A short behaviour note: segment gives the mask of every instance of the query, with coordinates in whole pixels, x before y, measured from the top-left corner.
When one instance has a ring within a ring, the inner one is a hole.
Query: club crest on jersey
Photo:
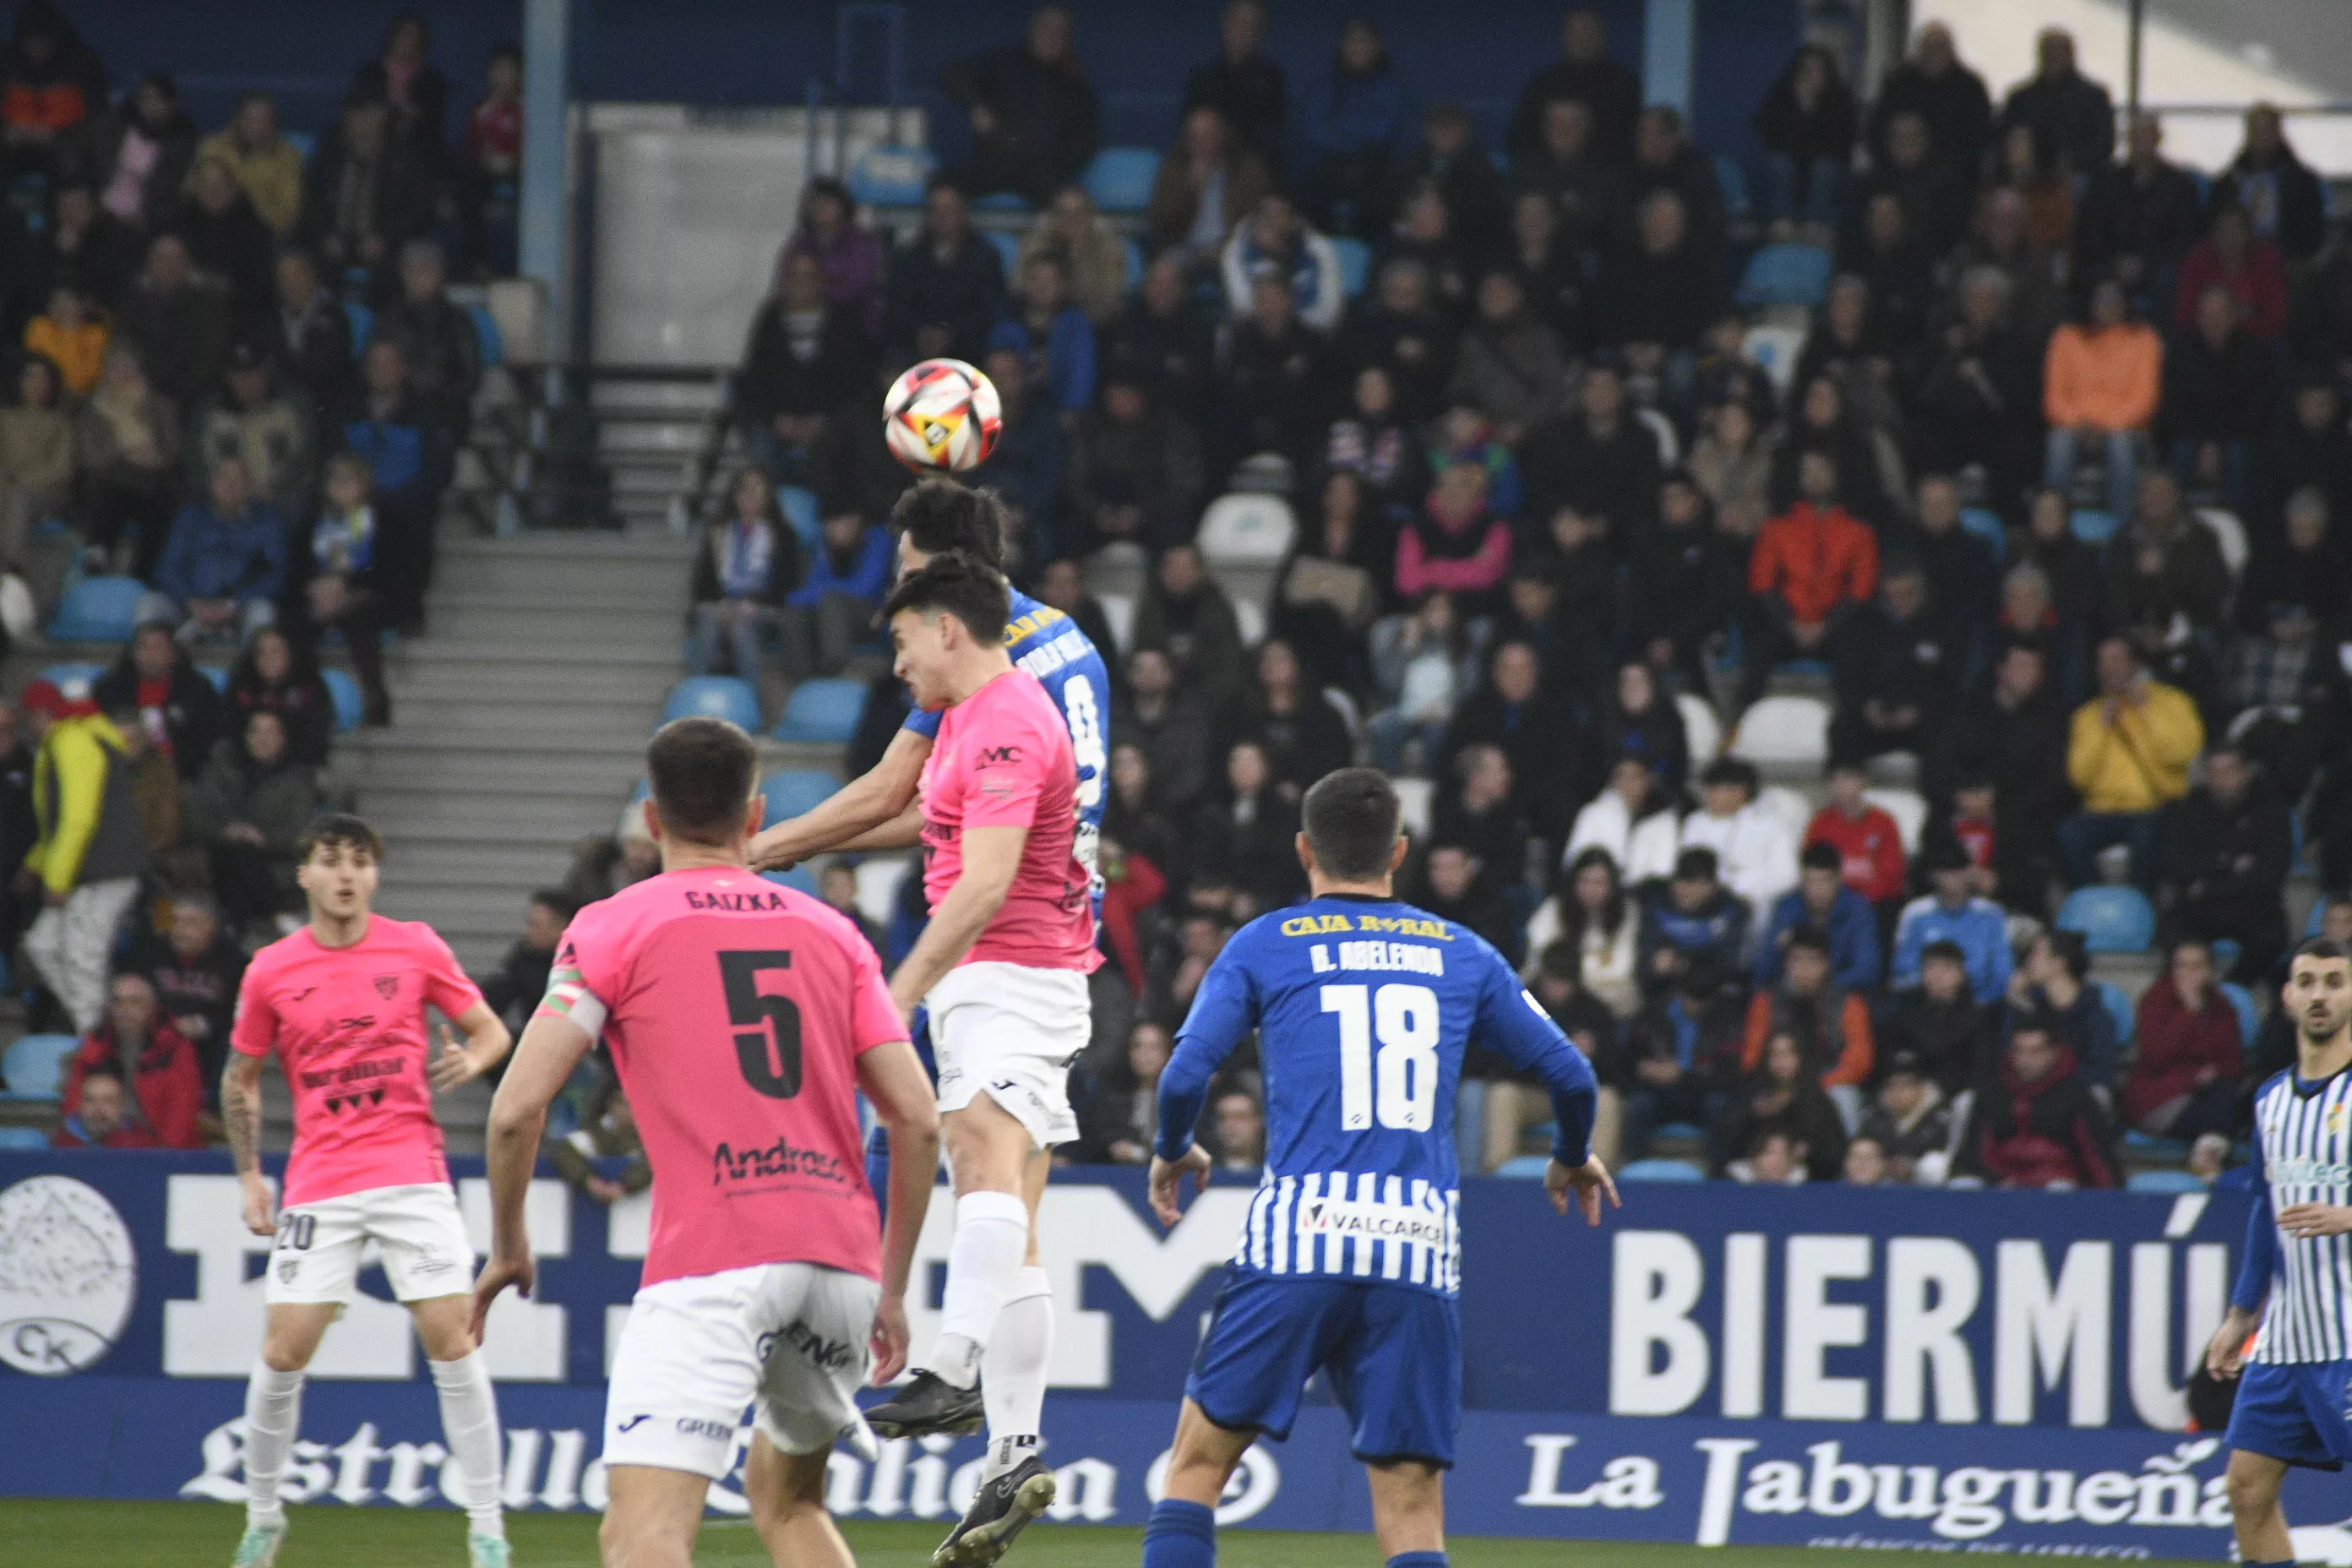
[[[2345,1131],[2348,1111],[2352,1111],[2352,1106],[2342,1100],[2327,1109],[2325,1119],[2325,1131],[2330,1136],[2341,1134]]]
[[[375,976],[373,983],[379,996],[388,1000],[395,995],[399,985],[399,977],[395,974]]]

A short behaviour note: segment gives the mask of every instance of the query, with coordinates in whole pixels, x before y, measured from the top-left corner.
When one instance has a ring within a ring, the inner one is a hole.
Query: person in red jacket
[[[1840,479],[1835,461],[1825,452],[1806,451],[1799,461],[1799,500],[1788,511],[1767,521],[1758,534],[1749,563],[1750,628],[1738,706],[1743,710],[1761,694],[1773,666],[1794,658],[1827,658],[1831,636],[1853,607],[1870,600],[1878,586],[1878,551],[1874,532],[1849,514],[1838,502]]]
[[[2182,260],[2173,304],[2173,325],[2183,333],[2195,330],[2198,300],[2207,288],[2218,282],[2235,297],[2241,307],[2241,323],[2250,335],[2273,342],[2284,334],[2288,322],[2288,274],[2280,251],[2256,235],[2246,212],[2233,202],[2221,206],[2213,217],[2208,235],[2190,248]]]
[[[2167,969],[2141,997],[2137,1013],[2137,1056],[2124,1089],[2125,1113],[2131,1126],[2153,1135],[2192,1140],[2206,1132],[2231,1134],[2237,1129],[2238,1081],[2245,1068],[2244,1046],[2236,1007],[2216,984],[2212,953],[2205,942],[2189,940],[2173,946]]]
[[[1859,763],[1842,763],[1832,766],[1827,776],[1827,802],[1813,816],[1805,832],[1805,843],[1828,842],[1840,852],[1842,881],[1885,912],[1889,902],[1898,910],[1906,890],[1906,858],[1899,826],[1889,813],[1864,798],[1869,774]]]
[[[2009,1047],[1992,1080],[1979,1086],[1957,1153],[1954,1173],[2003,1187],[2114,1187],[2120,1184],[2112,1148],[2112,1128],[2103,1104],[2079,1072],[2072,1049],[2058,1042],[2046,1024],[2031,1015],[2013,1025]]]
[[[68,1120],[80,1113],[84,1080],[91,1070],[104,1067],[122,1079],[130,1091],[124,1113],[124,1126],[149,1134],[153,1147],[200,1149],[205,1141],[199,1124],[203,1089],[194,1048],[179,1032],[170,1018],[161,1014],[152,984],[142,974],[119,973],[110,984],[108,1016],[86,1039],[69,1065],[61,1110]]]
[[[121,1073],[109,1063],[87,1068],[81,1079],[79,1110],[66,1116],[49,1142],[58,1149],[141,1149],[159,1146],[151,1130],[130,1121],[129,1091]]]

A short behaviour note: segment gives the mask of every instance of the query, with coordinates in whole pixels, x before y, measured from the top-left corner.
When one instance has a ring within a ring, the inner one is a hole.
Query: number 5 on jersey
[[[1338,1016],[1340,1045],[1342,1127],[1348,1131],[1368,1130],[1374,1125],[1417,1133],[1432,1129],[1437,1088],[1440,1028],[1437,998],[1429,986],[1394,982],[1373,989],[1362,984],[1321,986],[1321,1011]],[[1376,1059],[1371,1044],[1376,1037],[1380,1045]]]

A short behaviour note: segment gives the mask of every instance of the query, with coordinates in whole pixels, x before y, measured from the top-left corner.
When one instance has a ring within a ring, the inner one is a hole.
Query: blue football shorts
[[[1365,1462],[1414,1459],[1450,1468],[1454,1458],[1463,1387],[1457,1300],[1387,1281],[1273,1278],[1229,1270],[1187,1384],[1186,1394],[1219,1427],[1263,1432],[1278,1440],[1288,1436],[1308,1381],[1319,1370],[1350,1420],[1350,1451]]]
[[[2352,1361],[2294,1363],[2249,1363],[2244,1366],[2225,1440],[2229,1447],[2318,1469],[2337,1470],[2352,1460]]]

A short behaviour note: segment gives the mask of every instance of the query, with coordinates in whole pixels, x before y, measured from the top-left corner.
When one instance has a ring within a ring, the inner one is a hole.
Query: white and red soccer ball
[[[1000,395],[987,375],[963,361],[939,357],[917,363],[896,379],[886,398],[886,438],[892,455],[911,470],[967,471],[984,461],[996,446],[1002,428]]]

